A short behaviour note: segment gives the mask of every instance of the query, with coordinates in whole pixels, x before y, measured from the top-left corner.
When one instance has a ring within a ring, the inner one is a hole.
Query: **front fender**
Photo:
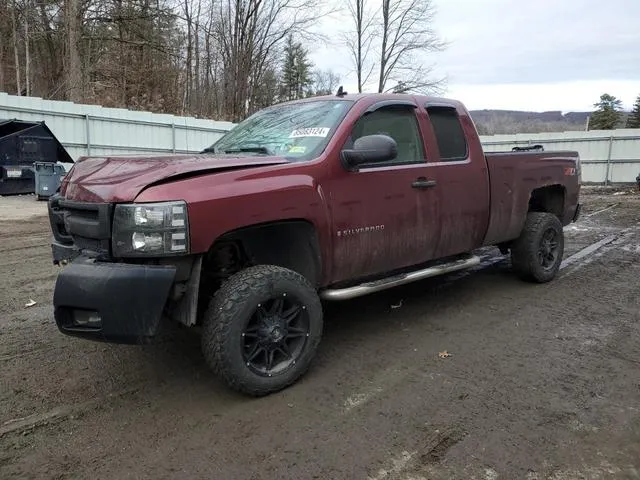
[[[331,241],[329,212],[323,190],[318,179],[324,171],[321,164],[290,165],[264,169],[258,172],[249,170],[221,173],[184,179],[148,188],[137,197],[136,202],[145,202],[169,200],[185,200],[188,206],[191,254],[206,253],[217,239],[229,232],[260,224],[291,220],[304,220],[313,225],[317,233],[323,258],[330,258]]]

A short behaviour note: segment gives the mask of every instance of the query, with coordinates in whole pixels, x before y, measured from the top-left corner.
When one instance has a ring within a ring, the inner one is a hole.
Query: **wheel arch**
[[[523,214],[519,217],[518,228],[512,231],[517,237],[496,244],[503,254],[507,253],[511,247],[513,243],[524,230],[526,222],[526,218],[529,213],[549,213],[555,215],[564,225],[565,221],[566,187],[560,184],[552,184],[538,187],[533,189],[529,194],[528,201],[525,212],[524,208],[526,195],[521,203],[522,209],[517,209]]]
[[[564,219],[565,211],[566,187],[560,184],[554,184],[537,188],[532,191],[530,195],[528,207],[528,212],[551,213],[557,216],[562,222]]]
[[[213,241],[205,257],[210,258],[219,249],[232,245],[236,250],[235,254],[239,256],[244,265],[270,264],[290,269],[304,276],[313,286],[319,286],[322,275],[322,257],[318,232],[315,225],[311,221],[301,218],[271,221],[242,227],[224,233]],[[204,269],[212,265],[205,262]]]

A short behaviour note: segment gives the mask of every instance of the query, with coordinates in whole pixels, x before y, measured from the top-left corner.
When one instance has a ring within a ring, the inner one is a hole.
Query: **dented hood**
[[[289,163],[281,157],[199,154],[191,155],[139,156],[89,157],[78,160],[62,183],[61,192],[66,199],[93,202],[121,202],[132,201],[145,188],[172,178],[202,174],[213,172]]]

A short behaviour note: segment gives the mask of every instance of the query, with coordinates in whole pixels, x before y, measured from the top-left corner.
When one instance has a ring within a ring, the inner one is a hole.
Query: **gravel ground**
[[[325,335],[315,365],[301,381],[285,391],[262,399],[250,399],[230,392],[209,373],[200,354],[198,338],[191,332],[177,329],[174,341],[143,347],[100,344],[60,335],[52,319],[51,296],[58,268],[51,265],[46,204],[29,196],[0,199],[0,478],[48,478],[367,479],[640,479],[640,194],[591,188],[584,190],[585,207],[581,221],[566,228],[565,267],[554,283],[533,286],[516,280],[495,250],[487,251],[484,264],[474,271],[426,281],[345,303],[327,305]],[[601,247],[582,257],[570,257],[596,241]],[[438,353],[447,350],[452,356],[440,359]]]

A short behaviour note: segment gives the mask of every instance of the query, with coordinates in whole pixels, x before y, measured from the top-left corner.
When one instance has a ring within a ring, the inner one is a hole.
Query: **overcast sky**
[[[446,95],[461,100],[471,109],[493,108],[541,111],[549,110],[578,111],[590,110],[601,94],[607,92],[623,100],[625,108],[630,108],[640,91],[640,0],[433,0],[436,7],[435,30],[450,44],[445,51],[425,57],[425,65],[433,65],[438,75],[448,77]],[[347,91],[357,91],[357,83],[345,49],[343,55],[336,54],[343,48],[338,44],[310,51],[313,62],[321,69],[332,69],[341,76],[341,82]],[[322,27],[328,32],[341,28],[349,28],[347,15],[338,22],[334,19],[326,21]]]

